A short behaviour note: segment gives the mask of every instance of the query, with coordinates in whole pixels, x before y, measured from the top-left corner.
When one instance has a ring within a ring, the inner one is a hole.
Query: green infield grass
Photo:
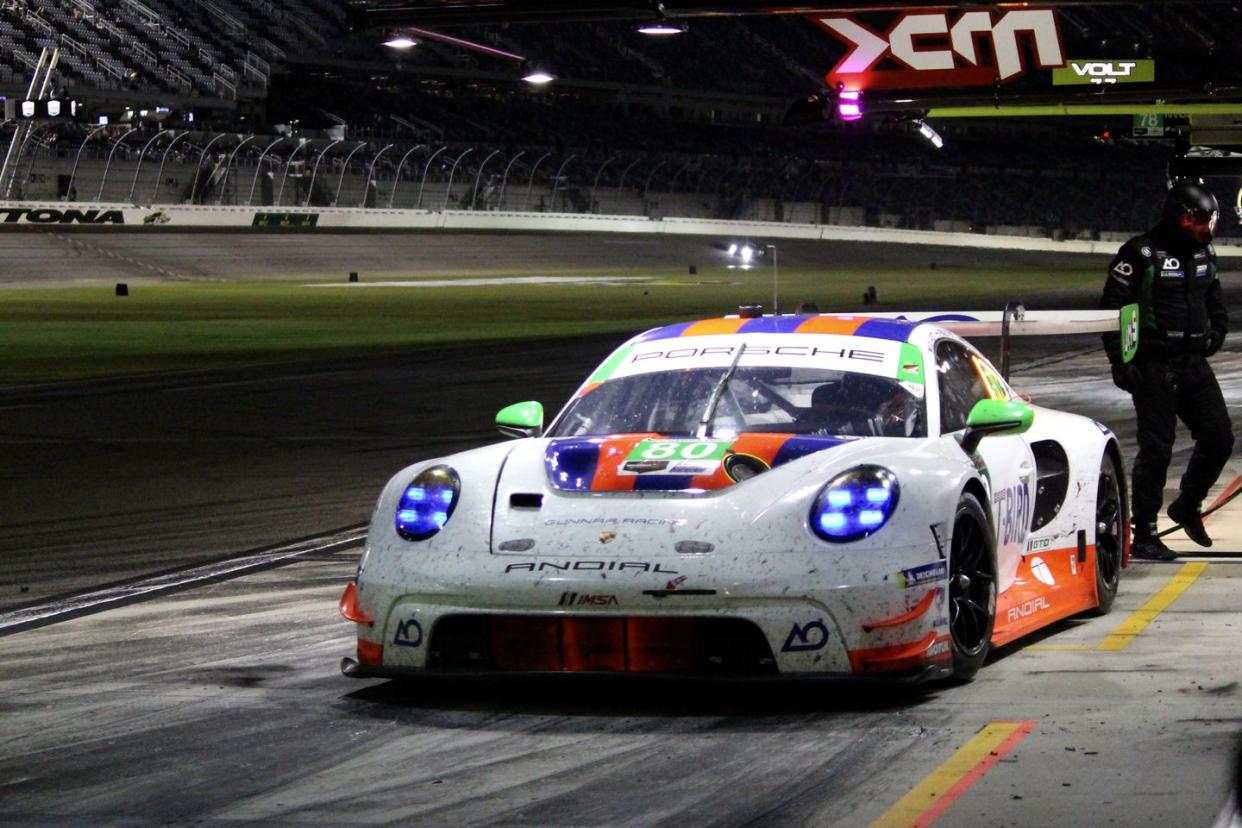
[[[424,345],[492,339],[517,339],[614,332],[621,336],[658,324],[735,312],[740,303],[771,305],[772,269],[759,267],[748,271],[704,268],[696,275],[667,271],[626,271],[633,280],[621,283],[575,282],[568,276],[564,284],[523,284],[499,278],[484,285],[431,287],[319,286],[267,282],[130,285],[130,296],[116,297],[112,286],[0,291],[0,386],[26,385],[94,378],[401,351]],[[1038,307],[1040,298],[1078,289],[1099,289],[1096,271],[994,270],[818,270],[782,268],[779,275],[782,310],[791,311],[802,300],[812,300],[824,311],[861,311],[863,290],[874,284],[881,300],[877,310],[995,308],[1014,298]],[[582,279],[601,279],[598,269]]]

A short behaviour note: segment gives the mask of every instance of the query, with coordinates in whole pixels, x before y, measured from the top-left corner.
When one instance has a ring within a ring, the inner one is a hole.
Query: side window
[[[940,395],[940,410],[941,432],[946,433],[965,428],[970,411],[978,401],[988,398],[989,394],[968,350],[959,343],[952,340],[941,340],[936,347],[937,370]]]

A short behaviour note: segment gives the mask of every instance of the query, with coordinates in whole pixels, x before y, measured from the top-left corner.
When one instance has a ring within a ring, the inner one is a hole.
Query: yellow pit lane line
[[[1165,609],[1169,606],[1189,588],[1207,568],[1209,564],[1202,562],[1185,563],[1181,570],[1160,590],[1124,621],[1097,646],[1098,651],[1119,651],[1124,649]]]
[[[993,721],[984,726],[977,734],[876,820],[870,828],[911,828],[929,826],[942,816],[964,793],[978,781],[1027,735],[1035,729],[1036,721]]]
[[[1029,645],[1026,650],[1038,652],[1117,652],[1125,649],[1162,611],[1166,609],[1194,583],[1208,567],[1207,562],[1187,562],[1169,582],[1129,616],[1096,646],[1080,645]]]

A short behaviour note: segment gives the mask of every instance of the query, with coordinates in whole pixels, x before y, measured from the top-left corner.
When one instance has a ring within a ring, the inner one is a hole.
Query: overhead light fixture
[[[662,36],[683,34],[688,30],[688,26],[684,23],[677,23],[668,21],[660,18],[659,20],[651,21],[638,24],[635,30],[639,33],[654,36]]]
[[[847,90],[841,89],[838,94],[838,100],[836,109],[837,115],[841,120],[848,121],[858,120],[862,117],[861,92],[857,90]]]
[[[915,122],[921,135],[929,141],[935,148],[939,149],[943,147],[944,143],[943,139],[937,131],[923,120],[916,120]]]
[[[404,50],[409,49],[417,45],[417,41],[407,36],[401,35],[395,35],[383,42],[383,46],[398,50]]]
[[[541,86],[554,81],[556,76],[544,69],[537,68],[533,69],[523,76],[522,80],[533,85]]]

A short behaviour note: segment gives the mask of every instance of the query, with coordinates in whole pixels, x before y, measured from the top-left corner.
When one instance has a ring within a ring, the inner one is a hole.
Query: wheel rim
[[[1096,531],[1096,563],[1102,585],[1110,590],[1115,588],[1119,579],[1122,553],[1122,519],[1119,486],[1117,480],[1112,474],[1101,471],[1097,488]]]
[[[955,522],[951,545],[949,587],[951,635],[959,651],[968,656],[976,654],[986,646],[990,637],[989,624],[993,606],[993,580],[987,546],[982,528],[971,515],[959,515]]]

